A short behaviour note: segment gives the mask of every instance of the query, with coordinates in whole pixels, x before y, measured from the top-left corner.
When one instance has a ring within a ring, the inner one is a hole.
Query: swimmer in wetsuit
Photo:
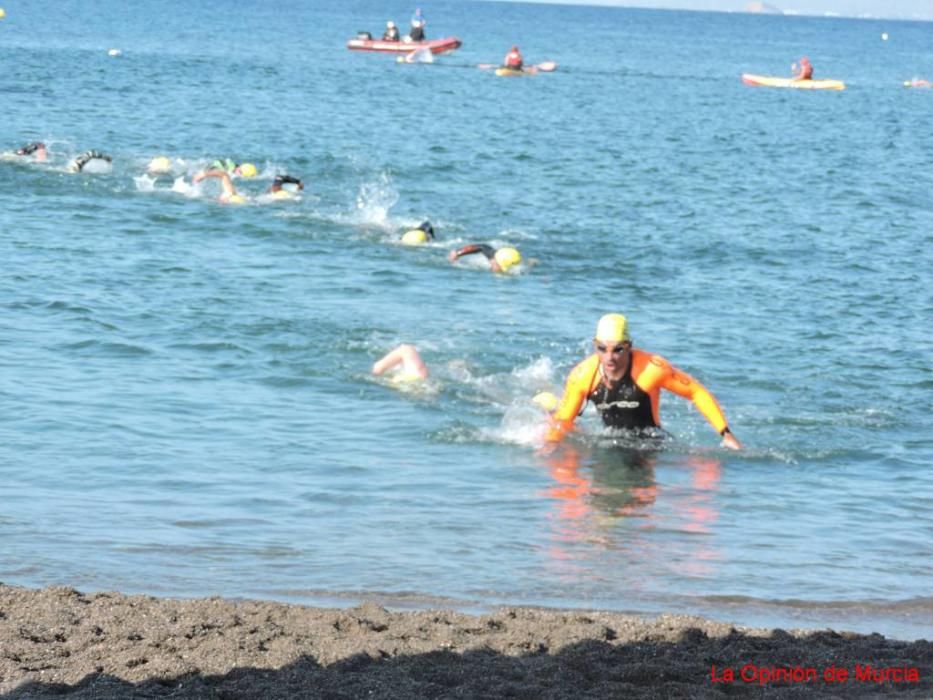
[[[112,157],[108,155],[95,150],[90,150],[76,157],[70,166],[71,172],[81,172],[89,162],[97,160],[108,164],[112,164]]]
[[[212,162],[207,169],[207,171],[221,171],[233,175],[238,175],[247,178],[251,178],[256,176],[258,171],[255,165],[251,163],[246,163],[238,164],[230,158],[218,159]]]
[[[33,155],[36,162],[43,162],[47,160],[47,149],[44,143],[40,142],[34,142],[22,147],[15,152],[15,155],[20,156],[26,156]]]
[[[552,451],[568,432],[587,401],[593,402],[606,426],[636,431],[650,430],[661,426],[659,406],[661,388],[691,400],[722,438],[722,447],[740,450],[741,444],[733,434],[716,400],[702,384],[673,366],[665,358],[632,347],[626,318],[620,314],[607,314],[600,319],[594,341],[595,352],[576,366],[569,375],[561,402],[551,418],[544,451]]]
[[[481,253],[488,259],[491,271],[499,273],[505,272],[522,261],[521,255],[517,249],[510,247],[505,247],[498,250],[487,244],[469,244],[457,250],[450,252],[448,256],[451,263],[463,256],[477,253]]]

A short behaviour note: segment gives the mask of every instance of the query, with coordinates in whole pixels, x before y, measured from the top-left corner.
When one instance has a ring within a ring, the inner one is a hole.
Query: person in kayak
[[[394,22],[390,20],[387,22],[385,31],[382,38],[384,41],[388,41],[397,42],[400,40],[400,34],[398,29]]]
[[[277,175],[274,179],[269,191],[272,196],[278,199],[285,199],[295,197],[299,191],[304,190],[304,185],[300,178],[295,177],[288,175]]]
[[[43,162],[47,160],[47,149],[45,144],[41,142],[33,142],[18,149],[15,154],[18,156],[33,156],[35,161],[39,162]]]
[[[795,63],[793,67],[797,72],[794,78],[795,81],[808,80],[813,80],[813,68],[807,56],[800,58],[799,67]]]
[[[478,253],[483,254],[489,262],[491,272],[503,273],[521,262],[522,258],[518,250],[512,247],[503,247],[498,250],[487,244],[469,244],[449,253],[448,258],[452,263],[463,256]]]
[[[523,70],[523,58],[517,46],[513,46],[504,59],[504,67],[510,69],[519,71]]]
[[[417,8],[411,19],[411,28],[408,37],[410,42],[421,42],[426,40],[426,35],[424,29],[426,25],[426,21],[422,13],[421,8]]]
[[[229,173],[224,170],[212,169],[194,175],[192,179],[193,183],[197,184],[208,178],[220,179],[222,191],[218,201],[225,204],[242,204],[246,201],[244,197],[238,193],[233,183]]]
[[[402,244],[407,245],[420,245],[436,239],[435,233],[433,227],[429,221],[423,221],[417,228],[406,231],[403,235],[401,239]]]
[[[427,379],[429,375],[428,370],[414,345],[402,344],[391,351],[373,365],[371,373],[377,377],[396,367],[400,368],[393,378],[397,381],[414,381]]]
[[[592,401],[606,426],[650,433],[661,426],[659,409],[660,389],[664,389],[690,400],[722,437],[722,447],[740,450],[741,444],[731,431],[724,415],[713,395],[698,381],[670,364],[665,358],[633,347],[626,317],[612,312],[599,319],[594,340],[594,353],[574,367],[568,377],[562,399],[551,417],[545,439],[544,453],[551,452],[570,430],[587,401]]]

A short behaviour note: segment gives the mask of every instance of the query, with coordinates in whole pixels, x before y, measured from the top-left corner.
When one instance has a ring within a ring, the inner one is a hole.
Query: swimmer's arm
[[[192,178],[194,183],[198,183],[207,178],[211,178],[220,179],[224,196],[230,197],[236,194],[236,190],[228,173],[220,170],[209,170],[197,174]]]
[[[723,438],[722,445],[732,449],[741,449],[741,444],[728,427],[728,423],[721,408],[713,395],[699,382],[689,375],[671,366],[670,370],[661,384],[663,388],[684,398],[690,399],[705,418]]]
[[[482,253],[487,259],[491,261],[495,259],[495,249],[491,246],[487,244],[469,244],[455,251],[451,251],[448,257],[451,262],[452,262],[463,256],[478,253]]]
[[[567,380],[563,395],[559,405],[550,418],[550,425],[545,437],[545,443],[558,443],[572,430],[575,419],[579,414],[588,393],[590,381],[586,371],[579,364],[571,373]]]
[[[428,370],[417,351],[413,345],[403,344],[393,350],[375,363],[372,368],[372,374],[378,376],[401,364],[406,372],[424,379],[428,378]]]

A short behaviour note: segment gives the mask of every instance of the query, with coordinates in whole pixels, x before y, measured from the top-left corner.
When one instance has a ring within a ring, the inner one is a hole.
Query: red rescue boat
[[[391,53],[398,54],[407,54],[427,49],[433,54],[438,54],[458,49],[462,43],[457,37],[446,37],[432,40],[416,42],[394,41],[387,41],[380,39],[365,38],[365,36],[359,36],[348,41],[347,48],[351,50]]]

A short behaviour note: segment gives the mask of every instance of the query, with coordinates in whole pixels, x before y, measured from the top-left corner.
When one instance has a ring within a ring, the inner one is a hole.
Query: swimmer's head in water
[[[27,145],[21,148],[16,151],[16,155],[22,156],[31,155],[40,149],[43,150],[46,148],[45,144],[41,142],[35,142]]]
[[[419,228],[407,231],[403,235],[401,241],[404,245],[420,245],[425,243],[428,241],[428,237],[425,231]]]
[[[159,156],[152,159],[147,166],[147,171],[151,174],[165,174],[170,172],[172,168],[171,160],[167,157],[163,156]]]
[[[288,175],[277,175],[274,179],[270,189],[273,193],[277,193],[281,191],[287,191],[293,193],[304,189],[304,185],[300,178],[295,177]]]
[[[434,240],[435,238],[435,233],[433,227],[429,221],[423,221],[417,228],[425,233],[429,239]]]
[[[247,201],[245,199],[242,195],[234,194],[223,200],[227,203],[232,204],[243,204]]]
[[[503,272],[520,263],[522,259],[518,250],[511,247],[505,247],[496,251],[494,257],[500,268]]]
[[[595,341],[608,343],[631,342],[627,320],[622,314],[613,313],[602,316],[598,323],[595,336]]]
[[[251,163],[244,163],[239,166],[236,170],[237,173],[243,177],[248,178],[252,178],[257,175],[258,171],[255,165]]]

